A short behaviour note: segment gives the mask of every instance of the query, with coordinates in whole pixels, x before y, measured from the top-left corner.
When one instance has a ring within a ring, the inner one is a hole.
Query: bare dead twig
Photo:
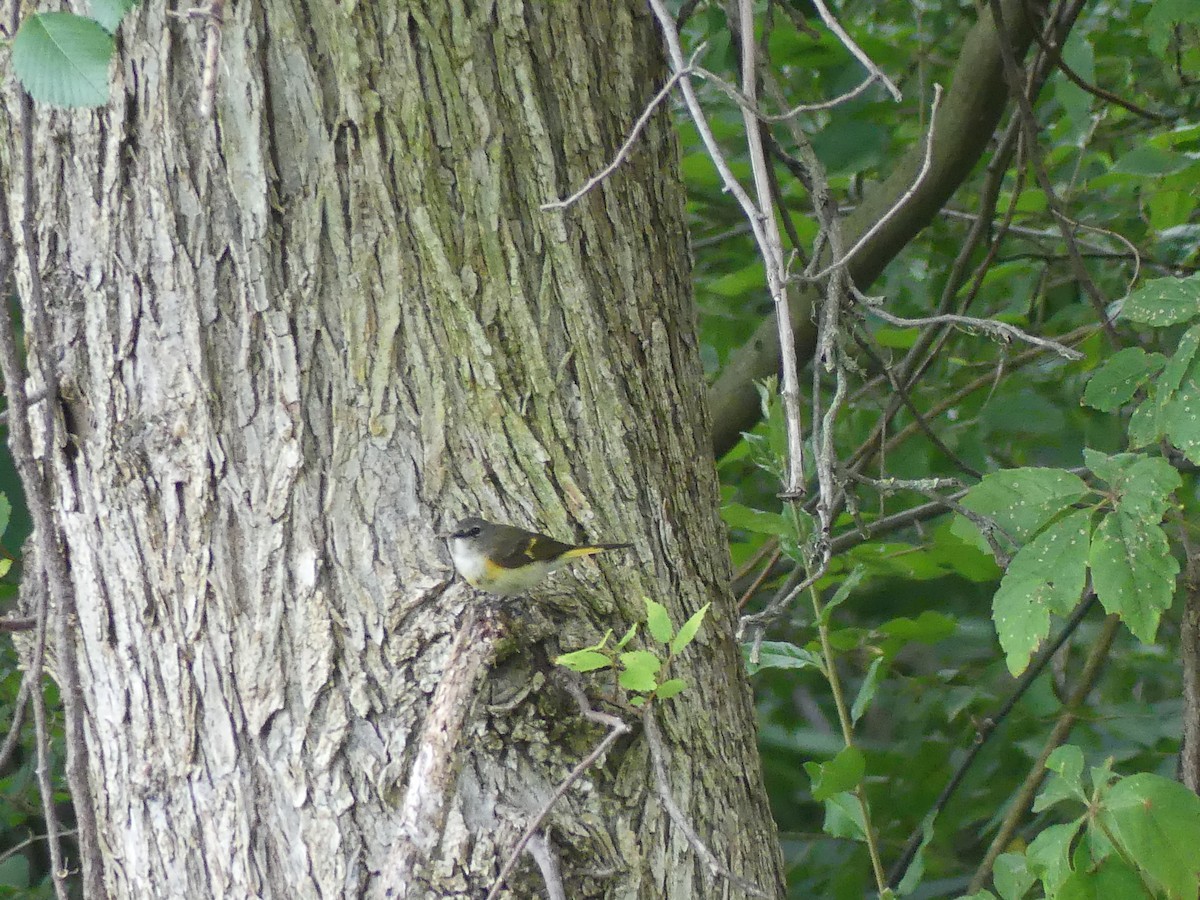
[[[610,176],[628,157],[634,144],[657,107],[669,96],[680,80],[700,70],[695,67],[695,61],[703,52],[706,47],[702,44],[694,52],[687,66],[674,72],[643,110],[626,139],[610,163],[591,178],[575,192],[565,199],[552,201],[542,204],[539,208],[544,211],[564,209],[575,203]]]
[[[739,89],[708,69],[697,67],[694,74],[717,87],[745,110],[749,111],[760,121],[771,124],[786,122],[802,114],[832,109],[859,96],[878,81],[875,76],[869,76],[857,86],[838,96],[828,100],[796,105],[780,113],[767,113]]]
[[[932,325],[954,325],[967,329],[977,330],[994,336],[1006,342],[1017,340],[1054,352],[1065,359],[1074,361],[1084,359],[1084,354],[1053,340],[1034,336],[1013,325],[998,320],[951,314],[943,314],[925,317],[907,318],[894,315],[883,309],[881,305],[863,298],[862,308],[871,314],[891,324],[901,327],[918,327]]]
[[[761,131],[754,113],[743,105],[742,110],[758,205],[756,209],[747,213],[760,217],[755,232],[764,261],[767,281],[774,305],[781,351],[782,374],[780,392],[785,416],[787,439],[787,472],[783,487],[784,495],[797,496],[802,493],[804,482],[802,421],[800,407],[800,393],[795,350],[795,339],[788,300],[782,245],[777,225]],[[749,0],[740,0],[738,7],[742,62],[742,92],[751,103],[756,103],[758,78],[753,3]]]
[[[521,854],[528,846],[546,878],[546,869],[533,846],[536,834],[556,803],[563,797],[573,784],[589,770],[607,751],[618,738],[629,732],[630,728],[624,720],[592,709],[583,692],[577,685],[568,683],[567,688],[579,704],[581,714],[590,720],[606,726],[610,730],[560,783],[543,806],[532,819],[506,860],[488,892],[486,900],[494,900],[499,894]],[[546,845],[542,848],[548,855],[551,849]]]
[[[806,279],[815,281],[819,280],[836,269],[842,269],[884,226],[908,201],[917,191],[932,166],[933,142],[937,119],[937,112],[942,98],[942,86],[935,83],[930,115],[930,121],[926,136],[925,151],[921,167],[911,185],[879,219],[873,226],[863,233],[861,237],[842,255],[836,258],[824,269],[815,273],[806,273]]]
[[[674,799],[666,769],[665,759],[666,753],[665,745],[654,714],[654,705],[651,701],[642,708],[642,719],[658,795],[672,822],[682,832],[695,853],[700,857],[711,879],[724,879],[750,896],[766,898],[770,896],[755,884],[729,871],[702,841]]]
[[[842,28],[822,0],[812,0],[813,4],[817,9],[824,23],[871,74],[877,80],[887,88],[895,101],[899,102],[902,98],[902,94],[896,86],[870,58],[857,45]]]

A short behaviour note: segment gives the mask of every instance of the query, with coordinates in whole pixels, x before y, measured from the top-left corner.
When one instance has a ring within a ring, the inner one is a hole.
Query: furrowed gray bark
[[[380,896],[429,700],[474,594],[454,585],[436,532],[468,510],[573,538],[631,540],[637,549],[579,565],[517,608],[468,717],[442,836],[420,878],[432,897],[481,897],[531,814],[603,733],[547,675],[548,658],[641,618],[645,594],[666,604],[678,623],[710,600],[714,612],[677,672],[691,687],[659,712],[678,804],[729,871],[781,895],[783,866],[759,774],[752,706],[737,646],[691,297],[683,202],[669,117],[657,113],[629,162],[604,186],[564,213],[538,210],[601,168],[665,76],[656,35],[640,2],[349,4],[254,0],[226,5],[213,121],[196,116],[206,27],[146,2],[125,20],[113,102],[102,113],[38,111],[41,260],[63,394],[64,446],[39,448],[49,469],[78,604],[77,639],[93,796],[108,891],[117,897]],[[549,841],[571,898],[714,896],[702,868],[656,798],[644,744],[636,733],[618,744],[550,813]],[[542,888],[537,866],[521,864],[505,896],[531,897]],[[5,176],[11,184],[15,125],[7,93]]]

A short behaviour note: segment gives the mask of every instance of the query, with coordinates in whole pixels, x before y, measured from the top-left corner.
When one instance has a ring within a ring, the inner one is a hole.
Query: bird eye
[[[482,530],[480,526],[474,526],[466,531],[466,536],[470,537],[474,537],[479,535]]]

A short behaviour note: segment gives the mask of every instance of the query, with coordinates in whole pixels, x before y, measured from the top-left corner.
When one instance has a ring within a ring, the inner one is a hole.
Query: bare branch
[[[539,208],[544,211],[564,209],[575,203],[610,176],[628,157],[634,144],[657,107],[666,99],[680,80],[698,71],[694,66],[695,61],[706,47],[702,44],[693,54],[687,66],[672,73],[669,79],[645,108],[635,123],[628,137],[609,164],[585,183],[582,187],[565,199],[552,201],[542,204]]]
[[[811,0],[825,24],[872,75],[876,79],[887,88],[895,101],[899,102],[902,98],[902,94],[896,86],[873,62],[857,45],[844,30],[830,12],[822,0]]]
[[[1017,340],[1054,352],[1065,359],[1075,361],[1084,358],[1084,354],[1053,340],[1042,338],[1032,335],[1013,325],[996,320],[953,314],[944,314],[926,317],[906,318],[894,315],[883,309],[881,305],[866,298],[863,298],[862,307],[872,315],[890,323],[902,327],[916,327],[947,324],[954,325],[987,333],[1007,343]]]
[[[892,205],[840,258],[836,258],[824,270],[805,276],[810,280],[820,280],[834,270],[842,268],[881,230],[892,216],[907,203],[917,191],[932,165],[933,143],[938,111],[942,95],[942,88],[940,84],[935,84],[929,124],[925,145],[925,151],[921,166],[913,182]]]
[[[574,685],[567,685],[581,707],[581,714],[593,721],[607,725],[609,731],[584,758],[568,774],[533,818],[509,855],[487,894],[486,900],[495,900],[498,896],[522,852],[529,846],[530,852],[542,869],[544,878],[546,878],[546,868],[533,845],[536,833],[557,802],[563,797],[573,784],[601,758],[618,738],[630,730],[624,720],[591,709],[583,692]],[[548,855],[549,847],[544,845],[543,849]],[[547,879],[548,888],[551,882]]]
[[[697,66],[693,73],[713,84],[743,108],[749,110],[761,121],[772,124],[785,122],[804,113],[828,110],[856,98],[877,82],[876,76],[870,76],[861,83],[845,93],[829,100],[806,104],[801,104],[777,114],[766,113],[736,87],[709,70]]]

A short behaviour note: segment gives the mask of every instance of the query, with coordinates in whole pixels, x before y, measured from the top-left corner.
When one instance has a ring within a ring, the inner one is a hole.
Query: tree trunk
[[[644,594],[666,604],[677,624],[711,600],[713,613],[674,671],[690,688],[659,708],[673,798],[719,861],[772,896],[782,895],[781,855],[759,775],[752,704],[737,646],[691,299],[683,201],[669,116],[656,113],[628,162],[601,188],[564,213],[538,207],[573,190],[609,160],[664,77],[657,35],[640,0],[406,4],[250,0],[226,5],[215,120],[196,116],[205,27],[147,1],[126,19],[113,102],[102,114],[39,110],[37,219],[55,346],[32,349],[59,366],[63,431],[46,454],[78,604],[77,640],[93,798],[107,890],[112,897],[370,897],[394,890],[392,860],[433,694],[464,622],[477,622],[479,596],[455,583],[438,532],[466,512],[541,529],[561,539],[630,540],[636,549],[575,566],[509,612],[455,744],[446,817],[414,895],[481,898],[532,815],[605,731],[582,717],[547,660],[642,618]],[[636,726],[554,806],[544,833],[571,898],[738,896],[710,877],[656,792],[643,731]],[[505,896],[534,897],[545,891],[539,868],[523,863]],[[7,177],[19,147],[9,93]],[[612,679],[583,681],[594,707]]]

